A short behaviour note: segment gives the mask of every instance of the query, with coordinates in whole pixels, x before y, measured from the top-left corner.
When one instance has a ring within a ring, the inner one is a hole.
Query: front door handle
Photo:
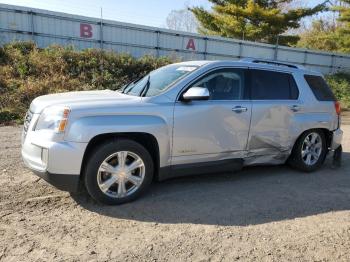
[[[300,107],[297,105],[293,105],[289,108],[294,112],[296,112],[300,111]]]
[[[248,108],[247,107],[237,106],[233,108],[232,107],[232,111],[236,113],[238,113],[247,112],[248,110]]]

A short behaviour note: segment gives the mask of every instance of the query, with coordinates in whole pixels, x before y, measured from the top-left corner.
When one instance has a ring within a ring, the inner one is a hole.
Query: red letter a
[[[191,38],[191,40],[190,38],[186,47],[186,49],[192,49],[194,52],[196,50],[195,46],[194,39]]]

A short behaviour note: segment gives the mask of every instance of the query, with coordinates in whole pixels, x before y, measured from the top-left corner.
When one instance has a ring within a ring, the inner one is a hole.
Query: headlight
[[[64,132],[66,127],[70,110],[68,107],[58,106],[54,106],[44,109],[44,110],[40,116],[36,125],[35,131],[36,130],[52,130],[58,133],[63,132]]]

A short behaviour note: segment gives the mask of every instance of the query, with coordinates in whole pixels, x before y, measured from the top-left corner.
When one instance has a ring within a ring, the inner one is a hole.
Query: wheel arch
[[[297,143],[302,136],[307,132],[315,130],[322,131],[324,133],[326,140],[327,149],[328,148],[331,146],[333,133],[329,129],[325,128],[310,128],[305,130],[301,133],[300,134],[295,140],[293,144],[293,147],[291,152],[293,152],[294,149]]]
[[[159,170],[160,164],[160,155],[159,144],[155,136],[149,133],[139,132],[123,132],[121,133],[106,133],[97,135],[90,140],[85,150],[81,166],[81,173],[80,178],[82,179],[84,175],[84,168],[87,162],[95,147],[110,140],[117,140],[123,138],[132,140],[140,144],[146,148],[149,152],[152,158],[154,165],[154,179],[158,179]]]

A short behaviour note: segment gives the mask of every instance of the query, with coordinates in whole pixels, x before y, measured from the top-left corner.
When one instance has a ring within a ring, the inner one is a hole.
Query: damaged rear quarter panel
[[[312,129],[326,129],[331,131],[335,129],[337,125],[337,116],[332,102],[321,102],[316,99],[309,87],[304,77],[305,72],[296,71],[292,73],[299,90],[299,100],[278,100],[274,101],[268,100],[252,100],[252,115],[250,131],[247,147],[247,157],[244,165],[269,164],[282,164],[287,160],[295,143],[301,134],[306,131]],[[301,110],[294,112],[290,108],[296,104]]]

